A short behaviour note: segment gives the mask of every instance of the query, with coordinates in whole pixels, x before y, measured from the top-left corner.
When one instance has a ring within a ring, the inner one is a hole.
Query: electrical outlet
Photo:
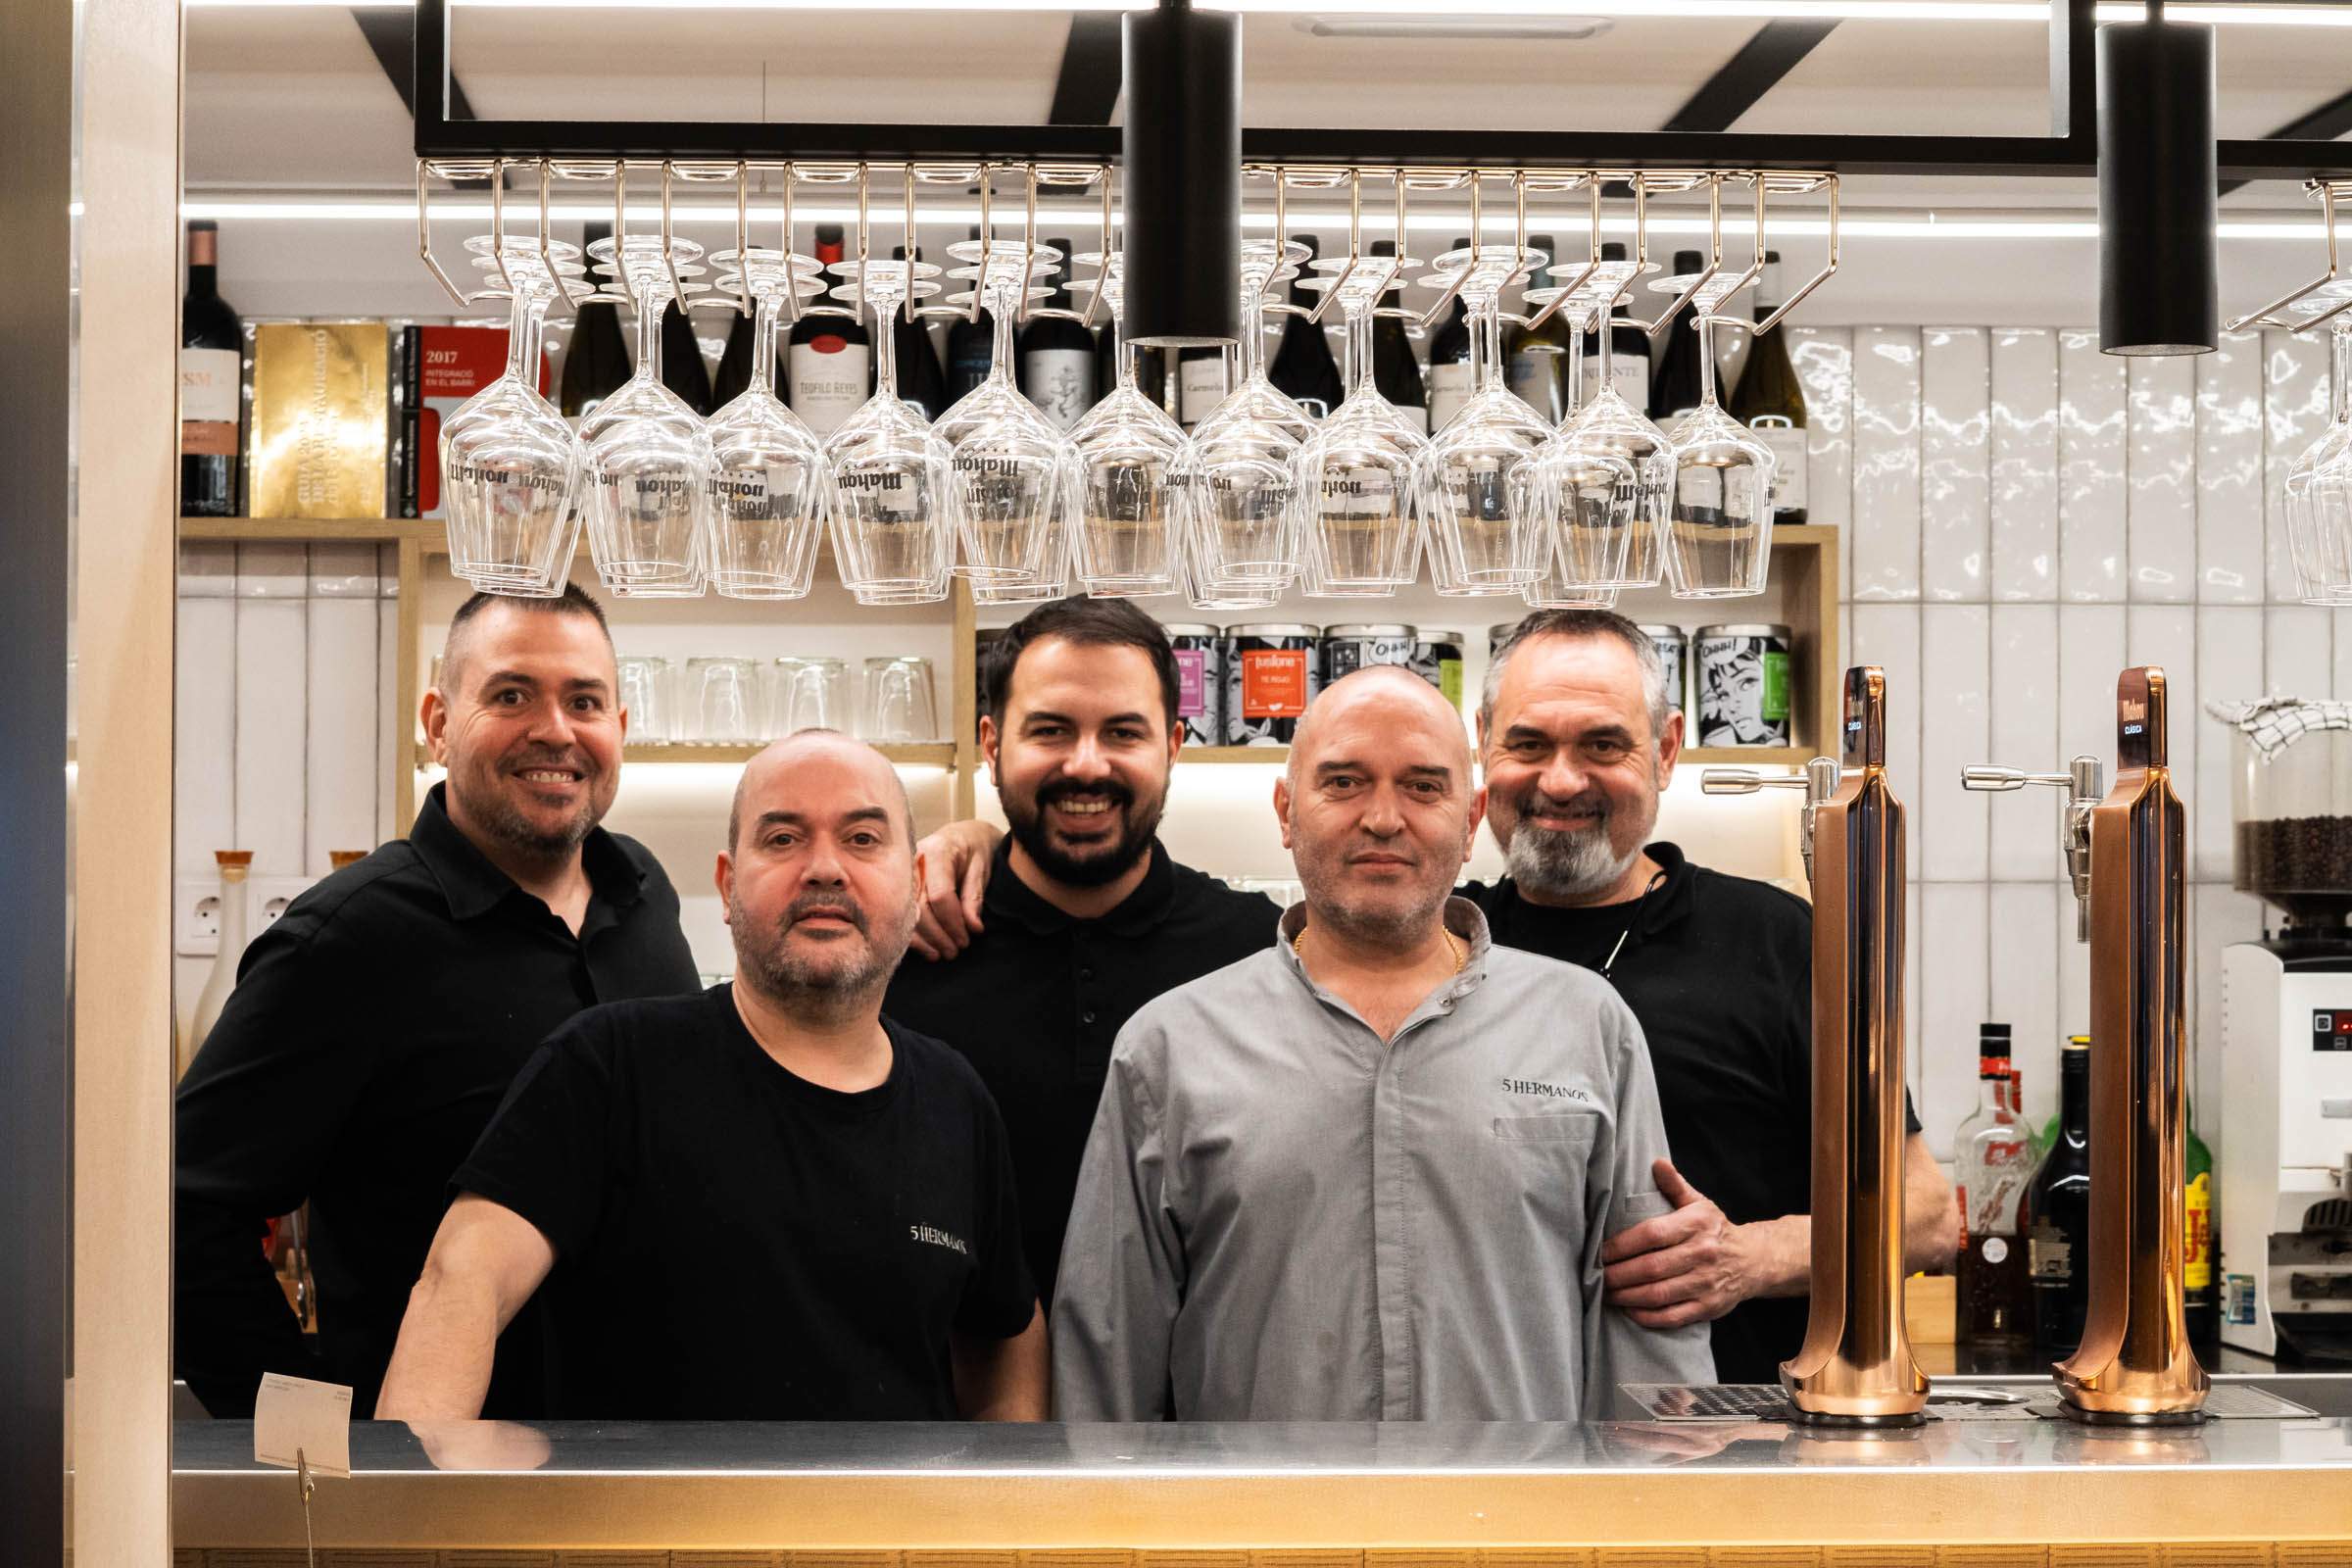
[[[275,922],[295,898],[315,884],[318,879],[305,876],[255,877],[249,884],[251,891],[251,930],[256,934]]]
[[[194,876],[174,878],[173,945],[175,953],[184,956],[217,956],[220,924],[220,884],[214,877]]]

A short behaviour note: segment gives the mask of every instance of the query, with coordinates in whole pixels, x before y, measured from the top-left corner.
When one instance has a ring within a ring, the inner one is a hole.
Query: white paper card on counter
[[[349,1438],[353,1388],[274,1373],[264,1374],[257,1394],[254,1422],[255,1461],[294,1469],[301,1461],[315,1474],[346,1477],[350,1475]]]

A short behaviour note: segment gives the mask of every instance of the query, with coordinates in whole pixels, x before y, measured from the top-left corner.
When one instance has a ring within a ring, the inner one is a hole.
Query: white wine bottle
[[[1740,381],[1729,402],[1728,412],[1773,452],[1775,463],[1771,496],[1776,521],[1802,524],[1806,519],[1807,414],[1802,387],[1788,353],[1786,322],[1767,334],[1750,334],[1751,342]],[[1761,320],[1777,308],[1783,297],[1778,252],[1768,252],[1755,297],[1755,318]]]

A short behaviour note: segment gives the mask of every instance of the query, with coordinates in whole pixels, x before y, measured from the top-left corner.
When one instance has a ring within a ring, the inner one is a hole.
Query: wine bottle
[[[993,321],[984,305],[978,312],[953,320],[946,338],[945,394],[950,406],[983,383],[989,375],[993,352]],[[976,227],[967,230],[967,238],[976,242],[981,235]]]
[[[936,420],[945,411],[950,401],[944,371],[927,321],[921,318],[908,321],[903,305],[894,318],[894,355],[897,370],[897,383],[903,400],[917,406],[927,418]],[[905,245],[894,247],[892,259],[903,262],[907,258]]]
[[[2184,1249],[2185,1327],[2192,1346],[2211,1347],[2219,1344],[2220,1330],[2218,1280],[2214,1264],[2217,1251],[2212,1226],[2213,1204],[2213,1160],[2209,1150],[2193,1127],[2193,1107],[2184,1107],[2186,1148],[2185,1158],[2185,1244]]]
[[[697,413],[707,418],[713,411],[712,384],[696,333],[684,311],[673,301],[664,306],[662,322],[662,378],[664,385]]]
[[[629,379],[631,368],[628,346],[618,321],[617,305],[602,300],[580,304],[565,353],[559,392],[559,408],[574,426]],[[583,247],[610,236],[610,224],[593,222],[583,225]]]
[[[1177,416],[1182,425],[1189,431],[1222,402],[1227,392],[1226,351],[1213,347],[1195,347],[1180,350],[1176,368]],[[1245,330],[1254,329],[1245,322]]]
[[[1557,312],[1536,328],[1510,328],[1505,350],[1507,386],[1548,421],[1557,422],[1566,412],[1561,377],[1570,342],[1567,316]],[[1554,236],[1547,234],[1529,235],[1528,245],[1550,256],[1555,250]],[[1541,308],[1529,305],[1524,313],[1533,317]]]
[[[2020,1211],[2020,1230],[2027,1236],[2034,1312],[2033,1339],[2036,1350],[2067,1354],[2080,1345],[2085,1321],[2089,1250],[2090,1164],[2088,1159],[2089,1042],[2086,1036],[2072,1036],[2061,1051],[2061,1131],[2028,1187]]]
[[[750,385],[757,310],[749,314],[739,314],[730,326],[725,347],[711,380],[711,397],[714,408],[724,409]]]
[[[1022,391],[1059,428],[1066,431],[1076,424],[1093,403],[1095,342],[1080,322],[1034,312],[1019,336],[1017,377]],[[1049,308],[1065,311],[1072,307],[1068,281],[1072,241],[1057,236],[1047,243],[1063,256],[1062,270],[1048,301]]]
[[[1638,412],[1648,414],[1651,359],[1649,338],[1642,329],[1631,323],[1629,305],[1619,302],[1610,313],[1611,382],[1621,397]],[[1585,400],[1590,401],[1599,390],[1600,364],[1596,331],[1587,333],[1583,370]],[[1624,262],[1629,254],[1623,242],[1603,242],[1602,260]]]
[[[1655,421],[1671,436],[1682,418],[1700,405],[1700,336],[1693,313],[1688,311],[1671,326],[1651,388],[1650,405]],[[1703,254],[1692,249],[1674,253],[1674,274],[1686,276],[1697,272],[1703,265]]]
[[[1268,376],[1277,389],[1300,404],[1315,418],[1325,417],[1345,400],[1346,387],[1322,325],[1310,321],[1305,315],[1286,313]],[[1292,241],[1305,245],[1310,255],[1289,285],[1288,302],[1296,311],[1313,312],[1322,296],[1301,286],[1311,274],[1309,266],[1318,247],[1310,235],[1292,235]],[[1335,308],[1330,318],[1339,318]]]
[[[788,338],[788,403],[817,437],[830,436],[869,396],[873,375],[870,332],[864,322],[840,316],[804,314]],[[843,260],[843,228],[836,224],[824,224],[815,229],[815,255],[828,268]]]
[[[1440,431],[1471,395],[1471,340],[1465,301],[1457,293],[1449,315],[1431,340],[1429,353],[1427,404],[1430,429]],[[1449,249],[1466,250],[1471,242],[1468,236],[1457,236]]]
[[[1376,316],[1373,327],[1373,370],[1376,389],[1425,434],[1430,424],[1423,375],[1413,352],[1407,326],[1401,318]],[[1395,242],[1382,240],[1373,242],[1370,253],[1379,258],[1396,256]]]
[[[187,225],[187,290],[183,301],[179,357],[180,404],[180,512],[191,516],[232,516],[239,512],[238,461],[241,397],[242,329],[235,311],[219,295],[217,282],[218,231],[213,220],[191,220]]]
[[[1773,452],[1775,460],[1771,496],[1777,521],[1802,524],[1806,519],[1807,415],[1802,388],[1788,352],[1786,325],[1760,336],[1753,334],[1744,368],[1727,407],[1732,416],[1744,424]],[[1778,252],[1768,252],[1756,293],[1755,318],[1761,320],[1777,308],[1783,296]]]

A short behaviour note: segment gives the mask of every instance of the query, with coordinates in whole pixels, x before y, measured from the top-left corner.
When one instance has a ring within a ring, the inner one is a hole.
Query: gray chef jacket
[[[1311,981],[1290,945],[1306,916],[1301,905],[1281,916],[1281,944],[1158,997],[1121,1029],[1081,1169],[1052,1316],[1057,1419],[1563,1421],[1603,1417],[1617,1382],[1712,1382],[1707,1324],[1649,1331],[1602,1301],[1601,1247],[1605,1236],[1670,1209],[1651,1180],[1652,1161],[1669,1153],[1641,1027],[1605,980],[1563,962],[1493,945],[1479,907],[1453,897],[1444,918],[1468,945],[1468,961],[1385,1042],[1348,1004]]]

